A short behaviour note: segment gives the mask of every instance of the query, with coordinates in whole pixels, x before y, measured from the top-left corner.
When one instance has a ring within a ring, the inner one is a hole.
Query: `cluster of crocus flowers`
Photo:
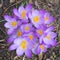
[[[27,56],[25,57],[31,58],[32,57],[32,53],[36,55],[40,54],[42,52],[46,52],[47,50],[47,48],[51,48],[52,46],[56,46],[56,38],[55,40],[56,36],[56,34],[57,33],[53,32],[54,28],[54,26],[49,26],[49,24],[50,24],[55,20],[50,14],[50,13],[42,9],[41,10],[35,9],[32,7],[32,4],[27,4],[29,5],[23,6],[21,5],[18,9],[16,8],[13,9],[13,15],[12,16],[4,15],[4,19],[7,21],[4,25],[6,29],[7,27],[7,31],[8,37],[7,41],[11,46],[10,45],[9,50],[16,50],[17,57],[18,56],[22,56],[24,54]]]

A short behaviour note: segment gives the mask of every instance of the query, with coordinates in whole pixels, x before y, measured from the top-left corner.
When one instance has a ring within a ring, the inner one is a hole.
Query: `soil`
[[[60,60],[60,0],[14,0],[12,3],[12,0],[11,1],[10,3],[10,0],[2,0],[3,2],[4,3],[0,2],[0,60],[23,60],[23,58],[26,58],[24,60]],[[28,3],[32,3],[33,4],[35,8],[42,9],[42,8],[46,10],[51,13],[51,15],[55,17],[56,20],[51,24],[55,26],[55,30],[54,30],[57,34],[57,38],[56,36],[57,42],[57,46],[56,47],[52,47],[52,48],[47,50],[47,52],[42,54],[42,58],[40,59],[39,58],[38,56],[33,55],[31,59],[29,59],[23,56],[21,57],[17,57],[15,53],[15,51],[8,51],[8,48],[9,46],[6,42],[7,37],[6,30],[4,27],[4,22],[5,24],[4,17],[3,19],[4,14],[9,14],[10,15],[12,11],[12,10],[15,6],[16,8],[21,4],[25,4],[25,2]]]

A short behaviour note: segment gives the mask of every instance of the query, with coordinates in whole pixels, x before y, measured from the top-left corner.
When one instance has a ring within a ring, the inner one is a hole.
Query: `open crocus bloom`
[[[44,43],[50,45],[55,46],[56,44],[55,36],[56,37],[57,36],[56,33],[55,33],[51,31],[53,28],[54,27],[51,27],[47,29],[40,39],[40,44],[43,40]],[[51,29],[50,30],[50,28],[51,28]]]
[[[22,56],[25,52],[25,55],[29,58],[33,57],[32,56],[31,47],[32,49],[32,43],[30,42],[29,41],[27,38],[18,38],[14,40],[14,44],[10,46],[9,50],[13,50],[16,49],[16,52],[18,56]]]
[[[50,15],[47,11],[44,15],[44,24],[49,24],[53,22],[54,20],[55,19],[51,16]]]
[[[13,14],[14,12],[15,16],[19,17],[20,20],[21,18],[23,22],[28,22],[28,15],[32,8],[32,5],[30,4],[28,4],[25,8],[22,6],[19,7],[17,11],[16,7],[14,10],[13,8]]]
[[[23,24],[21,27],[22,32],[24,33],[28,33],[32,31],[33,31],[33,27],[32,24],[28,23],[29,24]]]
[[[15,18],[13,18],[7,15],[4,16],[4,17],[7,22],[7,24],[6,22],[4,26],[7,28],[11,28],[9,29],[13,28],[11,29],[17,28],[18,23]]]
[[[43,17],[38,10],[33,10],[32,13],[29,14],[29,17],[31,21],[34,25],[34,26],[38,28],[39,27],[41,26],[39,25],[43,23]]]
[[[40,27],[36,29],[36,34],[38,37],[39,39],[44,33],[44,31],[48,28],[44,25],[40,25]]]
[[[4,27],[8,28],[7,34],[10,35],[14,30],[15,29],[19,26],[18,25],[22,24],[18,22],[20,21],[18,21],[14,18],[10,17],[12,16],[4,15],[5,20],[7,21],[4,25]]]
[[[43,44],[38,44],[37,48],[36,49],[37,54],[40,54],[42,52],[46,52],[46,51],[48,47],[47,45],[42,43]]]
[[[32,43],[34,44],[35,43],[37,38],[35,34],[32,32],[31,32],[27,34],[24,34],[24,37],[27,37],[31,42]]]
[[[18,29],[14,31],[14,33],[10,35],[11,36],[7,39],[7,43],[12,43],[15,39],[20,37],[20,39],[23,35],[23,34],[20,28],[18,28]]]

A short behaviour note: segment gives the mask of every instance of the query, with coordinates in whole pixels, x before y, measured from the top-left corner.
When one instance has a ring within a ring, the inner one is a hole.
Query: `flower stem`
[[[42,51],[38,56],[39,56],[39,60],[42,60],[43,55]]]
[[[25,54],[23,57],[23,60],[25,60]]]

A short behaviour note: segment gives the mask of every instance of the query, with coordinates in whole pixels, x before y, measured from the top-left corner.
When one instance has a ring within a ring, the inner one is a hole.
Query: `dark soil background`
[[[60,0],[0,0],[0,60],[60,60]],[[23,57],[17,57],[15,53],[15,51],[8,51],[8,48],[9,46],[6,42],[7,37],[6,30],[4,27],[4,24],[5,22],[3,17],[5,13],[6,15],[6,13],[10,15],[12,11],[12,10],[15,6],[16,8],[21,4],[25,4],[26,3],[32,3],[33,4],[35,8],[41,9],[42,8],[50,12],[52,16],[53,16],[57,19],[51,24],[55,26],[55,30],[54,30],[57,34],[57,38],[56,36],[57,42],[57,46],[55,47],[50,48],[52,49],[48,49],[46,53],[43,53],[41,57],[39,59],[39,56],[37,56],[33,55],[31,59],[29,59],[25,57],[21,56]]]

